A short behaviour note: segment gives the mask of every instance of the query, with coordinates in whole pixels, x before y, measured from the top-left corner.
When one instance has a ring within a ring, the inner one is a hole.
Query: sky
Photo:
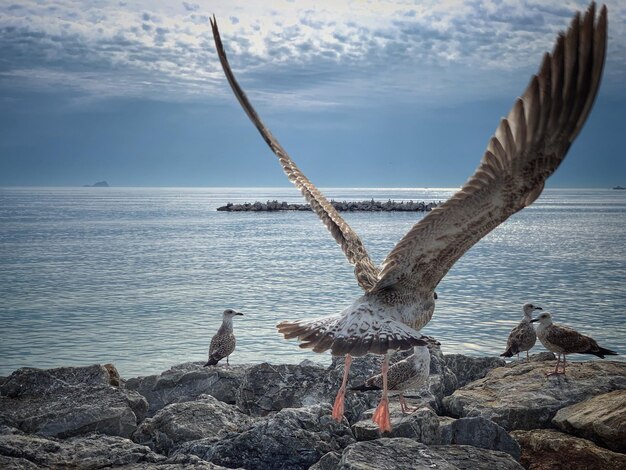
[[[140,0],[136,1],[11,0],[0,2],[0,186],[79,186],[105,180],[112,186],[289,186],[278,162],[241,109],[224,78],[214,46],[208,17],[215,13],[232,69],[262,118],[307,176],[319,187],[458,187],[473,173],[501,117],[505,116],[538,68],[544,52],[551,50],[557,33],[567,28],[574,12],[588,7],[585,1],[504,0],[376,1],[271,0],[187,1]],[[623,140],[626,129],[626,0],[609,1],[609,47],[601,91],[586,125],[560,168],[548,181],[547,187],[607,187],[626,184],[626,163]]]

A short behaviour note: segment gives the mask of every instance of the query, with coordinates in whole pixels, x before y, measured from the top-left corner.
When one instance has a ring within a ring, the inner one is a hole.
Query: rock
[[[479,448],[468,445],[448,445],[444,446],[431,446],[430,450],[435,452],[445,460],[446,462],[455,466],[455,468],[466,470],[523,470],[523,467],[507,453]]]
[[[390,411],[392,427],[391,432],[383,434],[386,437],[406,437],[428,445],[433,444],[442,444],[439,420],[435,412],[428,408],[424,408],[410,414],[402,414],[398,407],[390,407]],[[364,419],[358,422],[351,427],[357,441],[373,440],[382,437],[378,425],[370,421],[374,410],[370,410],[364,415]]]
[[[521,470],[522,468],[512,457],[505,453],[476,448],[469,446],[428,446],[406,438],[382,438],[377,440],[360,442],[349,446],[343,451],[340,461],[334,468],[344,470],[363,470],[367,469],[388,470],[429,470],[433,469],[443,470],[464,469],[481,470],[485,469],[512,470]]]
[[[512,367],[492,369],[484,378],[469,384],[457,390],[443,401],[447,414],[455,417],[469,417],[480,416],[493,421],[508,430],[521,429],[530,429],[550,426],[550,422],[559,409],[603,393],[626,388],[626,363],[615,361],[597,361],[570,364],[566,375],[546,377],[545,374],[551,365],[544,362],[517,363]]]
[[[340,202],[332,200],[330,202],[338,212],[348,211],[430,211],[439,204],[433,202],[426,205],[422,202],[418,203],[402,201],[399,202],[391,201],[384,202],[371,200],[369,201],[362,201]],[[217,208],[218,211],[276,211],[287,210],[310,211],[311,207],[307,204],[290,204],[285,201],[281,203],[275,200],[264,203],[257,201],[253,203],[235,204],[229,202],[225,205]]]
[[[75,437],[64,440],[24,434],[17,430],[8,431],[5,427],[0,437],[0,462],[3,469],[16,468],[47,468],[97,469],[112,466],[126,465],[136,463],[154,463],[165,462],[166,458],[153,452],[147,447],[136,444],[129,440],[118,436],[110,436],[97,434],[81,437]]]
[[[129,437],[135,430],[147,412],[147,401],[136,392],[110,385],[113,378],[109,368],[99,365],[84,367],[68,367],[45,370],[29,368],[23,368],[16,371],[0,386],[0,423],[18,428],[26,432],[63,438],[86,434],[96,431],[103,434]]]
[[[446,420],[445,424],[440,426],[441,444],[448,445],[469,445],[475,447],[505,452],[510,455],[516,460],[520,459],[521,450],[517,441],[510,436],[505,429],[493,422],[480,417],[464,418],[456,420]]]
[[[491,370],[498,367],[502,367],[506,365],[505,359],[497,357],[471,357],[459,354],[444,355],[445,360],[445,364],[455,375],[457,379],[457,386],[461,387],[469,383],[482,378]]]
[[[626,390],[620,390],[600,395],[580,403],[560,409],[551,422],[565,432],[594,441],[594,442],[617,452],[626,453]]]
[[[326,454],[315,464],[308,469],[310,470],[335,470],[340,467],[341,456],[341,452],[335,451]]]
[[[159,410],[169,404],[193,400],[204,394],[211,395],[225,403],[234,404],[237,390],[241,384],[247,365],[236,365],[230,366],[222,365],[214,367],[203,367],[204,362],[191,362],[175,366],[159,375],[133,378],[126,381],[125,387],[130,390],[135,390],[146,398],[149,404],[148,416],[153,416]]]
[[[626,456],[597,446],[590,441],[565,434],[554,430],[540,429],[526,431],[515,431],[510,434],[520,443],[522,449],[521,462],[524,467],[531,470],[550,470],[554,469],[565,470],[595,469],[610,470],[622,470],[626,468]]]
[[[273,365],[265,363],[248,368],[237,394],[237,406],[244,412],[253,416],[265,416],[273,412],[288,408],[296,408],[309,406],[322,403],[329,404],[333,403],[341,382],[344,367],[327,369],[310,361],[304,361],[299,365]],[[378,400],[380,393],[375,391],[363,393],[347,393],[345,399],[345,414],[350,422],[356,421],[362,412],[372,407],[372,403]],[[354,378],[349,382],[349,386],[356,383]],[[357,374],[356,381],[362,376]],[[356,371],[360,367],[356,359],[357,366]]]
[[[354,438],[345,420],[341,423],[335,422],[330,415],[332,409],[327,405],[316,405],[311,407],[296,409],[284,409],[272,415],[258,420],[240,434],[232,434],[217,442],[196,441],[183,444],[176,452],[186,454],[195,454],[203,459],[229,468],[238,467],[249,469],[307,469],[327,453],[340,450],[354,442]]]
[[[209,395],[204,395],[195,401],[171,404],[160,410],[154,417],[144,420],[131,438],[137,443],[144,445],[162,454],[168,455],[173,448],[185,442],[204,439],[209,442],[218,440],[230,432],[238,432],[250,424],[251,418],[239,412],[235,407],[226,404]]]

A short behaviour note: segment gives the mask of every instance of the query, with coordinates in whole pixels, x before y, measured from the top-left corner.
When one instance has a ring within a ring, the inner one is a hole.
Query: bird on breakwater
[[[356,280],[364,293],[339,314],[307,320],[283,321],[276,326],[285,339],[298,338],[301,347],[320,353],[330,350],[332,355],[345,357],[345,374],[333,408],[333,418],[341,421],[346,384],[352,357],[371,353],[384,355],[381,375],[386,378],[389,367],[389,354],[396,350],[407,350],[419,344],[421,328],[429,322],[435,309],[435,288],[458,259],[487,234],[514,214],[534,202],[542,192],[546,180],[560,165],[589,115],[599,87],[605,58],[607,31],[607,11],[604,5],[597,16],[594,2],[584,15],[576,14],[567,32],[559,35],[552,52],[545,54],[538,73],[532,77],[521,98],[517,99],[507,117],[502,119],[489,143],[476,171],[459,191],[416,223],[391,251],[379,268],[371,260],[361,240],[328,200],[302,172],[262,121],[238,83],[228,62],[215,17],[210,19],[218,56],[227,79],[241,106],[278,159],[284,171],[326,226],[354,268]],[[385,379],[382,398],[375,414],[380,430],[391,430]]]
[[[228,365],[229,363],[229,357],[235,349],[236,345],[236,339],[233,330],[233,318],[236,316],[243,316],[243,314],[232,309],[226,309],[223,313],[223,320],[222,324],[215,335],[212,337],[209,349],[209,354],[208,361],[204,366],[211,366],[216,364],[225,357]]]
[[[390,366],[386,377],[387,383],[387,390],[393,392],[399,392],[398,395],[402,413],[416,411],[407,404],[403,394],[405,391],[416,390],[421,390],[424,386],[428,386],[430,371],[430,353],[427,341],[423,341],[418,345],[414,346],[412,355]],[[350,388],[355,391],[378,390],[384,390],[384,385],[385,377],[381,374],[377,374],[367,379],[364,384]],[[378,422],[379,418],[375,413],[371,420]]]
[[[526,303],[523,307],[523,311],[524,315],[521,322],[512,330],[508,338],[506,351],[499,356],[505,357],[511,357],[516,354],[519,361],[519,353],[525,351],[526,351],[527,360],[529,360],[529,356],[528,351],[535,345],[537,337],[534,327],[531,324],[533,310],[541,310],[543,309],[530,303]]]
[[[606,355],[618,355],[617,352],[599,346],[595,340],[576,331],[570,328],[559,325],[553,323],[551,314],[548,312],[544,312],[530,322],[539,322],[536,332],[541,343],[550,351],[558,355],[555,371],[545,374],[549,376],[552,375],[565,374],[566,362],[566,355],[575,353],[584,354],[591,354],[604,359]],[[562,372],[558,372],[561,354],[563,355]]]

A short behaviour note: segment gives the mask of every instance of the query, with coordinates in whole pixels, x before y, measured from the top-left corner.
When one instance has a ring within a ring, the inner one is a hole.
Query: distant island
[[[619,185],[612,188],[614,190],[626,190],[626,187],[620,186]]]
[[[405,201],[397,202],[389,200],[385,202],[370,200],[372,201],[360,201],[340,202],[332,200],[330,202],[336,210],[341,212],[348,211],[386,212],[393,211],[408,211],[415,212],[430,211],[439,205],[433,202],[429,203],[421,202]],[[229,203],[225,206],[218,207],[217,211],[235,212],[244,211],[266,211],[270,212],[279,211],[311,211],[311,207],[307,204],[290,204],[285,201],[281,202],[275,200],[264,203],[259,202],[238,204]]]
[[[98,182],[97,182],[92,185],[83,185],[83,187],[109,187],[109,183],[108,185],[107,181],[100,181]]]

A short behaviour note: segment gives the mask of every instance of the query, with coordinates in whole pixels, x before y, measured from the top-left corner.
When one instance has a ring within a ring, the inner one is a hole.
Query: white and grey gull
[[[535,345],[537,337],[534,327],[531,323],[532,315],[535,310],[542,310],[542,308],[529,303],[523,305],[523,316],[522,320],[511,332],[508,338],[507,345],[507,349],[499,356],[506,357],[511,357],[516,354],[519,361],[519,353],[525,351],[526,353],[527,361],[529,357],[528,351]]]
[[[475,172],[457,193],[417,222],[389,253],[379,269],[371,260],[361,240],[313,183],[306,177],[262,121],[238,83],[230,67],[214,16],[211,22],[217,53],[227,79],[241,106],[278,159],[284,171],[328,229],[354,267],[356,279],[364,293],[339,314],[307,320],[285,321],[278,324],[278,330],[286,339],[298,338],[301,347],[320,353],[330,350],[334,356],[345,356],[346,364],[343,382],[333,408],[333,417],[341,421],[345,389],[352,357],[372,353],[385,355],[381,375],[386,376],[389,366],[388,353],[419,345],[421,328],[429,322],[435,309],[435,288],[458,259],[482,238],[512,215],[531,204],[541,194],[546,180],[558,167],[587,119],[599,87],[605,57],[607,30],[607,11],[603,5],[596,19],[596,8],[593,2],[584,15],[576,14],[567,32],[559,34],[552,52],[545,54],[538,73],[532,77],[522,97],[517,99],[507,117],[501,120]],[[382,430],[390,430],[387,393],[384,388],[376,420]]]
[[[537,335],[541,343],[550,351],[558,355],[555,370],[546,375],[565,374],[566,362],[566,355],[575,353],[584,354],[591,354],[604,359],[606,355],[618,355],[617,352],[599,346],[595,340],[570,328],[553,323],[552,316],[549,312],[542,312],[537,318],[532,320],[532,322],[539,322],[537,329]],[[562,372],[559,372],[560,356],[563,355]]]
[[[215,365],[225,357],[228,365],[229,362],[229,356],[234,352],[236,345],[236,338],[233,329],[233,318],[236,316],[243,316],[243,314],[232,309],[226,309],[223,313],[223,320],[221,325],[216,334],[212,337],[209,348],[209,354],[208,361],[205,366]]]

